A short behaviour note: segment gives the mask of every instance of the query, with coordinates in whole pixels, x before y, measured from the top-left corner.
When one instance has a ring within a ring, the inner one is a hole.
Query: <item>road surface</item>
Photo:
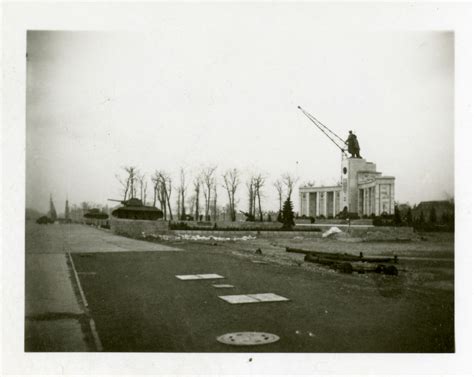
[[[47,238],[43,245],[63,245],[70,250],[81,288],[88,303],[86,314],[92,320],[103,351],[152,352],[454,352],[454,296],[451,290],[441,289],[417,290],[406,285],[407,277],[402,273],[397,277],[369,274],[342,275],[329,270],[311,271],[290,265],[266,262],[257,255],[245,259],[230,250],[230,244],[220,243],[216,246],[210,243],[184,242],[172,247],[114,236],[107,232],[80,225],[56,225],[30,229],[30,244],[40,245],[32,240],[40,235]],[[278,335],[279,341],[270,344],[239,347],[220,343],[215,339],[221,335],[238,332],[262,332]],[[289,299],[286,301],[230,304],[219,296],[256,294],[271,293]],[[179,280],[177,275],[218,274],[222,279]],[[81,326],[88,351],[96,351],[90,327]],[[38,271],[27,269],[27,301],[35,302],[34,292],[29,284]],[[73,276],[69,275],[69,282],[73,286],[77,303],[81,301]],[[215,288],[214,284],[229,284],[230,288]],[[36,246],[36,253],[41,253],[42,246]],[[42,255],[52,251],[44,249]]]

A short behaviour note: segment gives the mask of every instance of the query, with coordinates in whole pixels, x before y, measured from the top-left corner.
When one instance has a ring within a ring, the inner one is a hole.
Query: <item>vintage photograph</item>
[[[32,30],[27,32],[25,352],[294,352],[451,353],[455,351],[454,322],[454,34],[450,32],[380,32],[312,34],[305,24],[290,29],[273,18],[262,24],[237,16],[228,24],[224,18],[192,28],[172,20],[159,31],[150,33]]]

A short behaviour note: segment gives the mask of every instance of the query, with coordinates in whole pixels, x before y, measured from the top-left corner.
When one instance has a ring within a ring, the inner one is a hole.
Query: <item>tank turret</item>
[[[143,205],[143,203],[140,199],[136,198],[132,198],[127,200],[107,199],[110,201],[114,201],[119,202],[124,206],[114,209],[112,212],[112,216],[118,218],[126,219],[147,220],[157,220],[163,218],[163,212],[157,208],[153,206],[149,206]]]

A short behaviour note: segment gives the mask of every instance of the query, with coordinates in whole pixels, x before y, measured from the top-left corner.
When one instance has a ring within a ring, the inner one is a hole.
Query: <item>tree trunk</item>
[[[263,214],[261,208],[261,200],[259,191],[257,191],[257,195],[258,201],[259,212],[260,222],[263,222]]]
[[[185,198],[184,187],[181,191],[181,220],[183,220],[184,222],[186,215],[185,204]]]
[[[213,221],[216,222],[217,220],[217,190],[215,185],[214,187],[214,193],[213,210]]]

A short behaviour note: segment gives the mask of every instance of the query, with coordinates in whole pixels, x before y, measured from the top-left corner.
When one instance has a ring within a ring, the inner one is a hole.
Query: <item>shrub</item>
[[[283,223],[282,211],[279,211],[278,214],[277,218],[277,222]]]
[[[293,205],[289,197],[288,197],[286,201],[284,202],[282,214],[283,229],[292,229],[295,224],[294,220]]]
[[[399,226],[400,226],[402,222],[399,209],[398,206],[395,206],[394,211],[394,217],[393,219],[394,225]]]
[[[407,225],[411,225],[413,222],[411,208],[409,207],[406,214],[405,219],[405,221]]]

